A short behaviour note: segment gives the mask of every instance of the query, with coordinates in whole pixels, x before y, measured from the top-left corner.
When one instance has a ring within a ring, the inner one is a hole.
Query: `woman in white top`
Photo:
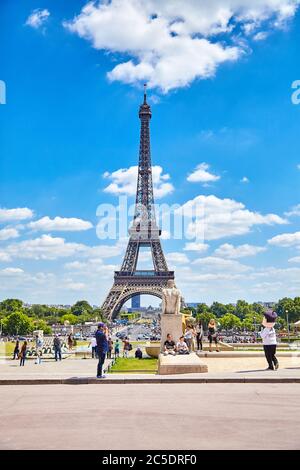
[[[193,345],[194,333],[195,335],[194,330],[193,328],[188,326],[184,335],[184,339],[187,345],[189,352],[192,352],[194,348],[193,349],[194,343]]]
[[[268,367],[267,370],[277,370],[279,366],[278,361],[276,357],[276,350],[277,342],[275,328],[274,329],[276,316],[278,315],[274,312],[269,310],[264,315],[262,323],[263,327],[264,327],[260,333],[261,338],[262,338],[265,355],[268,363]]]

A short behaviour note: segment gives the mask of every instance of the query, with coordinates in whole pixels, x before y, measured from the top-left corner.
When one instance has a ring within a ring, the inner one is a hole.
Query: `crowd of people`
[[[163,355],[187,355],[196,350],[200,352],[203,348],[203,338],[204,334],[202,322],[200,322],[193,326],[187,325],[185,332],[175,342],[171,334],[168,334],[163,346]],[[97,378],[104,378],[103,371],[103,366],[106,358],[108,359],[120,357],[120,349],[121,345],[118,337],[114,343],[107,327],[104,323],[99,323],[95,336],[91,339],[90,346],[93,358],[98,359],[97,372]],[[277,314],[270,310],[265,312],[262,324],[263,328],[260,333],[263,345],[265,355],[268,365],[268,370],[277,370],[279,366],[276,356],[276,349],[277,341],[275,327],[274,329]],[[219,335],[216,320],[210,319],[207,329],[207,336],[209,344],[209,351],[212,352],[212,346],[214,342],[216,352],[219,352]],[[24,366],[28,350],[28,343],[25,339],[21,347],[20,341],[16,339],[13,355],[13,360],[20,359],[20,366]],[[56,335],[53,341],[54,357],[55,361],[62,361],[62,342],[60,337]],[[42,349],[43,343],[42,338],[36,336],[36,364],[41,364],[42,360]],[[128,358],[130,352],[133,348],[128,337],[126,337],[122,340],[123,346],[123,357]],[[72,350],[74,342],[71,333],[67,340],[69,350]],[[142,360],[143,354],[141,348],[138,347],[135,352],[135,357]]]
[[[175,342],[171,335],[172,334],[168,334],[166,339],[164,343],[164,347],[163,351],[164,355],[177,355],[175,354],[184,355],[189,354],[195,350],[199,351],[203,351],[203,339],[204,335],[203,326],[200,321],[196,326],[187,326],[184,334]],[[219,336],[215,319],[211,319],[208,325],[208,331],[207,336],[209,343],[209,351],[212,352],[212,344],[215,343],[216,351],[219,352]]]

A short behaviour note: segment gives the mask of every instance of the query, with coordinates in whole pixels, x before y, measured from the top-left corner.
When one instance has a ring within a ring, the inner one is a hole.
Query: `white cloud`
[[[169,252],[171,253],[166,253],[166,257],[168,264],[173,265],[189,263],[189,259],[188,258],[184,253],[178,252]]]
[[[122,168],[117,170],[111,173],[107,172],[104,173],[104,178],[108,178],[112,181],[104,190],[105,192],[113,194],[125,194],[131,196],[135,195],[137,186],[138,166],[132,166],[126,169]],[[156,199],[162,198],[168,194],[172,193],[174,189],[173,185],[169,182],[170,176],[167,174],[163,174],[163,169],[159,166],[153,166],[152,171],[154,195]]]
[[[19,258],[40,260],[38,259],[53,260],[62,257],[72,256],[72,255],[86,251],[86,246],[78,243],[68,243],[62,238],[55,238],[50,235],[42,235],[41,237],[34,239],[26,240],[18,243],[14,243],[7,246],[4,251],[0,252],[0,260],[2,255],[8,259]]]
[[[0,261],[10,261],[16,258],[40,260],[54,260],[65,257],[78,256],[89,259],[91,263],[96,262],[101,258],[103,259],[118,256],[124,252],[124,246],[125,242],[123,239],[114,245],[104,245],[90,246],[79,243],[67,242],[64,238],[58,237],[54,237],[48,234],[45,234],[40,237],[10,244],[0,251]]]
[[[28,208],[16,208],[12,209],[0,208],[0,222],[7,222],[18,221],[32,218],[34,214],[32,210]]]
[[[0,251],[0,262],[7,262],[11,260],[11,258],[9,254],[4,251]]]
[[[86,284],[79,282],[75,282],[69,281],[71,282],[67,282],[65,285],[66,288],[71,290],[74,291],[81,291],[85,289],[86,288]]]
[[[4,227],[6,228],[0,229],[0,241],[9,240],[7,239],[16,238],[19,236],[19,233],[17,229],[8,227]]]
[[[91,247],[86,247],[86,251],[84,255],[89,258],[94,259],[105,258],[109,258],[119,256],[123,253],[124,253],[126,248],[127,242],[127,240],[120,240],[114,245],[99,245]]]
[[[203,258],[199,258],[192,262],[192,266],[199,266],[207,270],[219,272],[225,271],[231,274],[235,274],[247,272],[251,270],[251,268],[236,261],[226,259],[218,257],[211,256]]]
[[[239,258],[251,256],[255,256],[257,254],[266,250],[266,248],[264,247],[257,246],[246,244],[238,246],[234,246],[230,244],[224,244],[215,250],[215,255],[224,258]]]
[[[244,176],[240,181],[242,183],[249,183],[249,181],[248,177]]]
[[[220,176],[215,175],[209,172],[210,165],[204,162],[200,164],[199,164],[193,172],[187,177],[187,181],[192,182],[197,182],[206,183],[218,181],[220,178]]]
[[[225,237],[239,235],[243,235],[249,232],[255,225],[268,225],[285,224],[288,222],[274,213],[263,215],[258,212],[253,212],[246,208],[244,204],[231,199],[221,199],[213,195],[206,196],[200,195],[185,203],[178,211],[191,220],[187,225],[187,235],[192,238],[201,233],[205,240],[216,240]],[[197,221],[192,219],[197,213]]]
[[[115,270],[119,269],[119,265],[105,264],[103,263],[102,259],[89,259],[86,261],[75,261],[67,263],[64,266],[66,270],[72,272],[72,275],[80,277],[80,280],[85,279],[87,285],[89,279],[96,279],[99,289],[99,279],[103,279],[107,280],[112,281],[112,274]]]
[[[209,245],[204,243],[189,242],[187,243],[186,243],[183,249],[185,251],[189,251],[206,252],[209,247]]]
[[[271,245],[285,247],[289,247],[297,245],[300,246],[300,231],[293,233],[287,233],[276,236],[272,238],[267,242]]]
[[[29,16],[26,21],[26,25],[27,25],[35,29],[37,29],[41,27],[47,20],[50,15],[50,12],[46,9],[35,9]]]
[[[288,260],[288,262],[293,263],[300,263],[300,256],[296,256],[298,257],[293,257]]]
[[[5,268],[0,270],[0,276],[3,277],[9,277],[13,276],[20,275],[24,274],[24,272],[21,268],[17,268],[9,267],[10,268]]]
[[[254,35],[253,39],[256,41],[260,41],[264,40],[269,36],[269,32],[263,31],[261,31]]]
[[[28,228],[39,231],[80,231],[87,230],[93,227],[91,222],[76,218],[68,218],[56,217],[53,219],[51,219],[47,216],[33,222],[28,223]]]
[[[295,14],[299,0],[240,0],[164,0],[114,0],[110,1],[89,2],[73,20],[63,23],[69,30],[91,42],[94,48],[130,56],[129,60],[119,59],[119,63],[108,74],[109,80],[119,80],[126,83],[148,82],[150,87],[159,87],[165,92],[173,88],[185,86],[197,78],[206,78],[214,75],[218,66],[225,62],[235,61],[243,54],[245,38],[250,34],[259,34],[261,26],[272,29],[279,28]],[[241,35],[244,30],[243,41],[236,41],[236,37]],[[223,37],[217,37],[222,33]]]
[[[285,213],[285,214],[287,217],[296,216],[300,216],[300,204],[297,205],[293,207],[292,207],[291,211]]]

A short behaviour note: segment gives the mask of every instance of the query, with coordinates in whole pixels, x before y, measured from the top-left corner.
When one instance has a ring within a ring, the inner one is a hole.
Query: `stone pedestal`
[[[208,366],[194,353],[187,355],[182,355],[170,356],[172,355],[165,356],[162,354],[159,355],[158,368],[158,374],[161,375],[186,374],[197,373],[204,373],[208,372]]]
[[[164,346],[164,342],[165,342],[167,338],[167,334],[171,334],[174,342],[176,343],[179,341],[180,335],[181,337],[183,333],[182,324],[182,315],[180,314],[162,314],[161,317],[161,349],[159,350],[163,351]]]

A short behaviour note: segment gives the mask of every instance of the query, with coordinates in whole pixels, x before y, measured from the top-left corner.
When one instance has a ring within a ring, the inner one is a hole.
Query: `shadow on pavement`
[[[248,373],[261,372],[265,372],[269,369],[258,369],[256,370],[250,370],[240,371],[236,371],[236,373]]]

